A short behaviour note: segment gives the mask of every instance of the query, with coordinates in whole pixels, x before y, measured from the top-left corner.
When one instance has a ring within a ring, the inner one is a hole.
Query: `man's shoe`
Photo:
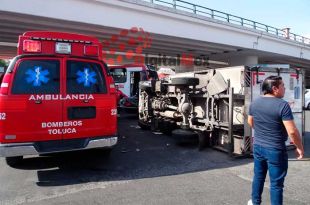
[[[250,199],[247,204],[248,205],[253,205],[252,200]]]

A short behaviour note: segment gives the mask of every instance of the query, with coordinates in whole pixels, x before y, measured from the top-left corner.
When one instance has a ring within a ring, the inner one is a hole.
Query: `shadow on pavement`
[[[198,151],[197,146],[193,145],[182,147],[175,145],[174,141],[168,136],[156,133],[155,134],[148,130],[142,130],[138,127],[136,118],[131,116],[122,116],[119,120],[119,142],[108,157],[102,150],[91,150],[56,154],[49,156],[27,158],[16,168],[28,170],[37,170],[38,181],[36,182],[38,186],[59,186],[92,182],[111,181],[139,179],[182,174],[187,173],[238,166],[252,162],[252,159],[235,159],[230,157],[225,153],[208,148],[202,151]],[[294,160],[294,151],[290,151],[290,160]]]

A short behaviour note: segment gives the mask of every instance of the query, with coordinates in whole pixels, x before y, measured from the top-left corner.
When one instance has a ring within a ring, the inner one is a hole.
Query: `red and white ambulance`
[[[1,82],[0,95],[0,156],[6,157],[7,163],[12,165],[20,161],[24,155],[32,155],[59,152],[98,148],[112,148],[117,142],[117,116],[116,93],[113,78],[109,76],[107,66],[102,60],[102,45],[96,38],[83,35],[67,33],[42,31],[31,31],[19,36],[18,49],[18,54],[11,62]]]

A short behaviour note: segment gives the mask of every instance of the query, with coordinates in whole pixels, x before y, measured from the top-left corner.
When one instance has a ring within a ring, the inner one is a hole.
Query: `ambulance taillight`
[[[115,94],[116,93],[116,89],[114,81],[112,76],[107,76],[108,86],[109,84],[109,90],[110,94]]]
[[[6,73],[3,78],[0,89],[0,94],[5,95],[9,94],[8,93],[9,87],[9,83],[11,82],[12,74],[10,73]]]
[[[23,43],[23,50],[24,52],[33,53],[40,53],[41,51],[41,43],[40,41],[30,40],[24,40]]]

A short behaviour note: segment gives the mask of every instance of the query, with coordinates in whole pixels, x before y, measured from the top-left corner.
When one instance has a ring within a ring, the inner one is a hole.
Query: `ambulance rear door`
[[[108,136],[115,135],[117,123],[116,102],[116,98],[115,94],[110,94],[108,87],[105,70],[102,63],[94,60],[69,58],[65,60],[66,68],[64,75],[66,78],[64,98],[66,98],[64,101],[64,139]]]
[[[8,83],[9,91],[8,95],[2,95],[0,106],[2,112],[6,115],[4,120],[2,122],[1,128],[5,130],[4,137],[9,142],[29,142],[53,140],[58,140],[62,138],[62,132],[52,132],[53,129],[57,130],[61,129],[63,110],[62,102],[59,98],[61,87],[60,81],[61,61],[59,58],[45,57],[28,57],[26,58],[21,58],[15,61],[13,70],[9,70],[7,75],[11,75],[11,81]]]

